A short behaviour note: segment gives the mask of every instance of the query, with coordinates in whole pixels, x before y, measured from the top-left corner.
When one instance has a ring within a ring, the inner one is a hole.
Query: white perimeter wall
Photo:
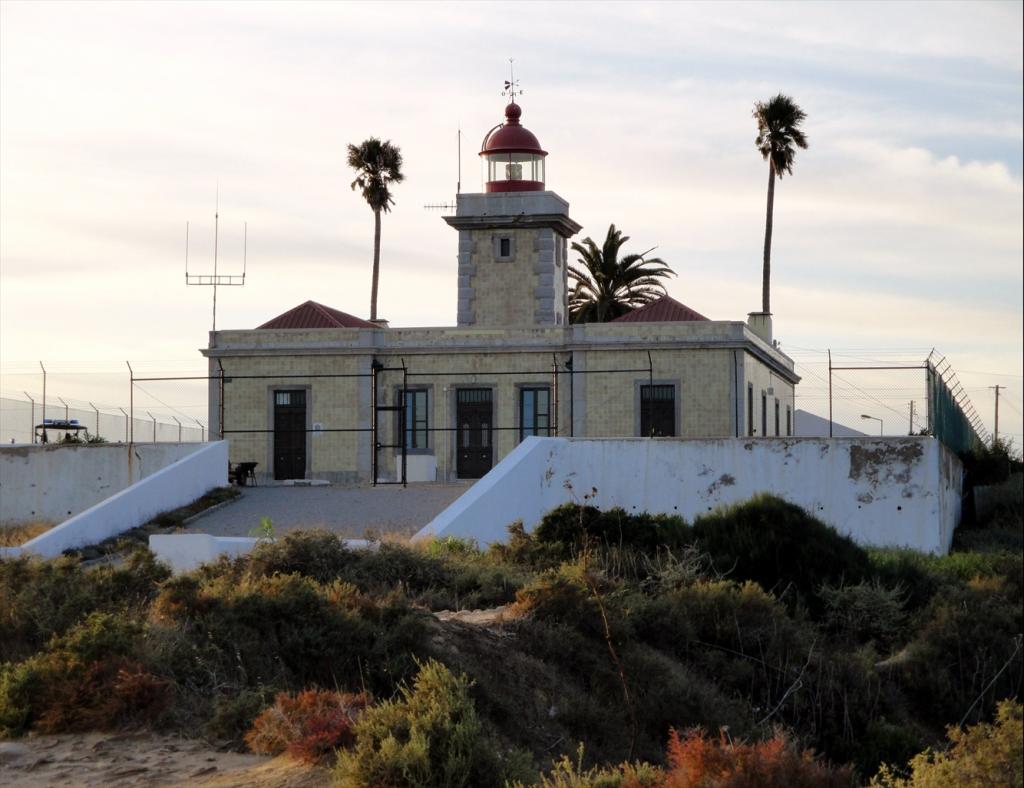
[[[202,448],[203,443],[137,443],[131,446],[127,444],[63,445],[0,447],[0,522],[6,525],[35,520],[42,520],[59,523],[89,508],[139,480]]]
[[[228,448],[225,440],[202,445],[188,455],[148,475],[139,481],[19,547],[0,549],[0,557],[30,553],[46,558],[56,557],[66,550],[93,545],[143,524],[158,514],[186,505],[213,489],[227,484]]]
[[[619,506],[627,511],[678,514],[690,521],[719,507],[748,500],[757,493],[771,493],[794,503],[863,545],[904,546],[927,552],[947,553],[959,518],[962,469],[959,460],[932,437],[897,438],[775,439],[722,439],[714,440],[529,438],[414,537],[451,536],[474,539],[482,546],[507,538],[507,525],[520,519],[529,532],[551,508],[590,495],[589,503],[603,509]]]

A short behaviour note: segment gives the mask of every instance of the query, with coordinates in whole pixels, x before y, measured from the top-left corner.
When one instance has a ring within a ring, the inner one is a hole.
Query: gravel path
[[[241,497],[190,522],[187,531],[222,536],[248,536],[259,524],[262,517],[269,517],[276,533],[302,529],[326,528],[342,536],[360,538],[370,529],[378,534],[389,533],[412,536],[470,487],[470,482],[460,483],[412,484],[405,488],[388,485],[376,487],[343,487],[339,486],[243,488]]]

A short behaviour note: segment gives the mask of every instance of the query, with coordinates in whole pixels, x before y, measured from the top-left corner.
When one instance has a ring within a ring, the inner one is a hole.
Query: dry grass
[[[0,547],[11,547],[20,546],[54,527],[55,523],[44,520],[35,520],[24,523],[9,525],[0,525]]]

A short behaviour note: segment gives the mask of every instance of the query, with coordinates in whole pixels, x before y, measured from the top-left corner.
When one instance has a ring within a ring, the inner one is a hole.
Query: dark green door
[[[274,478],[280,480],[305,478],[306,464],[306,391],[274,391]]]
[[[492,393],[490,389],[458,389],[457,394],[457,474],[459,478],[471,479],[480,478],[491,469],[493,462],[493,449],[492,432],[493,422]]]

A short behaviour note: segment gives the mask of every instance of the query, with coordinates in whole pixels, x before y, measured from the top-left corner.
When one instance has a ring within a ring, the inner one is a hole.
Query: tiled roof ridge
[[[269,320],[256,328],[263,329],[339,328],[377,328],[378,326],[370,322],[312,300],[308,300]]]
[[[613,320],[612,322],[648,322],[647,318],[650,314],[649,322],[673,322],[698,321],[710,321],[707,317],[670,296],[667,294]]]

